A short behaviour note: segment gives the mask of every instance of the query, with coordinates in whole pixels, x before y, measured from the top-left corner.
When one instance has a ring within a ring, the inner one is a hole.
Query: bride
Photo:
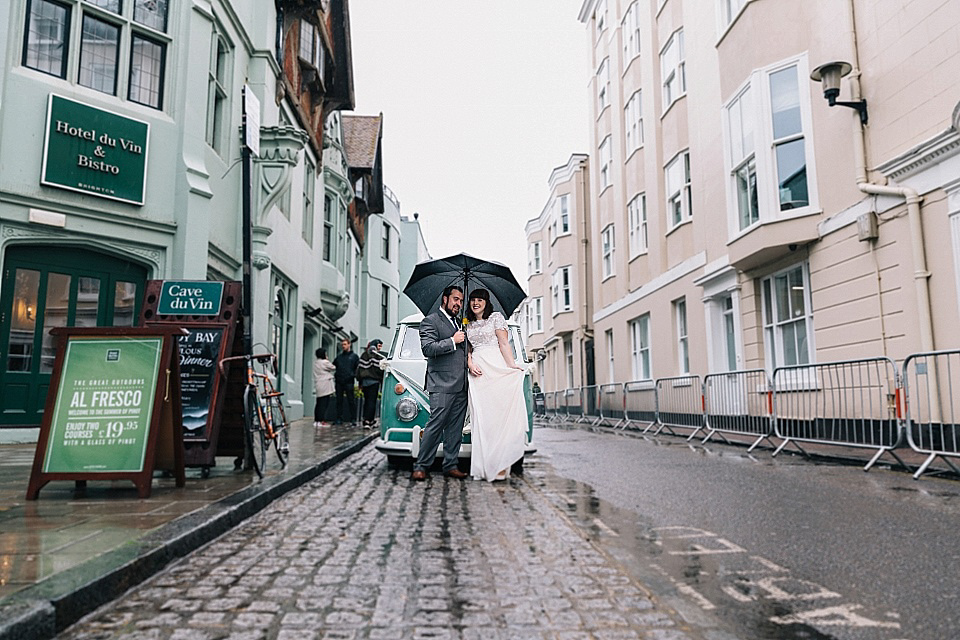
[[[468,389],[468,400],[471,418],[471,474],[475,479],[502,480],[506,478],[513,463],[523,457],[527,424],[527,413],[523,389],[524,379],[524,368],[516,364],[508,338],[506,320],[500,312],[494,312],[486,289],[476,289],[470,293],[466,316],[466,333],[471,349],[468,355],[468,370],[472,377]]]

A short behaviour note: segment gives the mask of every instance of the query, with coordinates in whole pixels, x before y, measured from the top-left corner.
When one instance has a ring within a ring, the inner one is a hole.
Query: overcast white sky
[[[384,114],[383,150],[384,182],[400,199],[403,216],[418,212],[428,248],[434,258],[462,252],[508,264],[525,287],[527,274],[524,224],[539,215],[549,196],[547,181],[553,168],[566,164],[571,154],[589,152],[589,53],[585,27],[576,19],[583,0],[494,0],[459,2],[448,0],[351,0],[350,8],[356,115]]]

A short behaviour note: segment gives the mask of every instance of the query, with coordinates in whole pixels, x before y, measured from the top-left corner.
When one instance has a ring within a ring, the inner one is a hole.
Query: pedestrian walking
[[[344,338],[341,342],[341,351],[333,362],[335,369],[334,375],[337,411],[336,418],[336,424],[354,422],[355,388],[355,374],[359,358],[351,349],[351,341]]]
[[[315,353],[316,358],[313,367],[313,380],[316,400],[314,410],[314,427],[330,426],[326,419],[330,399],[335,391],[334,376],[335,366],[327,358],[326,349],[318,348]]]
[[[370,429],[375,425],[375,420],[378,396],[383,377],[383,371],[380,367],[380,362],[384,360],[384,356],[381,352],[382,340],[376,339],[370,341],[359,360],[356,375],[359,385],[364,396],[363,413],[363,427]]]

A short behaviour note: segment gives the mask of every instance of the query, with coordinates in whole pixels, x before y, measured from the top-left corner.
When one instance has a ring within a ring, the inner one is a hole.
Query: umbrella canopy
[[[494,310],[501,311],[505,317],[509,317],[517,308],[524,299],[526,295],[509,268],[501,263],[479,259],[467,254],[462,253],[449,257],[426,261],[416,265],[403,291],[426,316],[440,306],[443,289],[450,285],[457,285],[463,289],[466,297],[472,289],[483,288],[489,291]]]

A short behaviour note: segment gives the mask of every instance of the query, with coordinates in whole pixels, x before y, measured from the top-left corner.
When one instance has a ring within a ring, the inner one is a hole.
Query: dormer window
[[[324,48],[315,25],[306,20],[300,19],[300,37],[298,57],[304,69],[304,81],[309,84],[315,84],[322,90],[324,82],[325,58]]]

